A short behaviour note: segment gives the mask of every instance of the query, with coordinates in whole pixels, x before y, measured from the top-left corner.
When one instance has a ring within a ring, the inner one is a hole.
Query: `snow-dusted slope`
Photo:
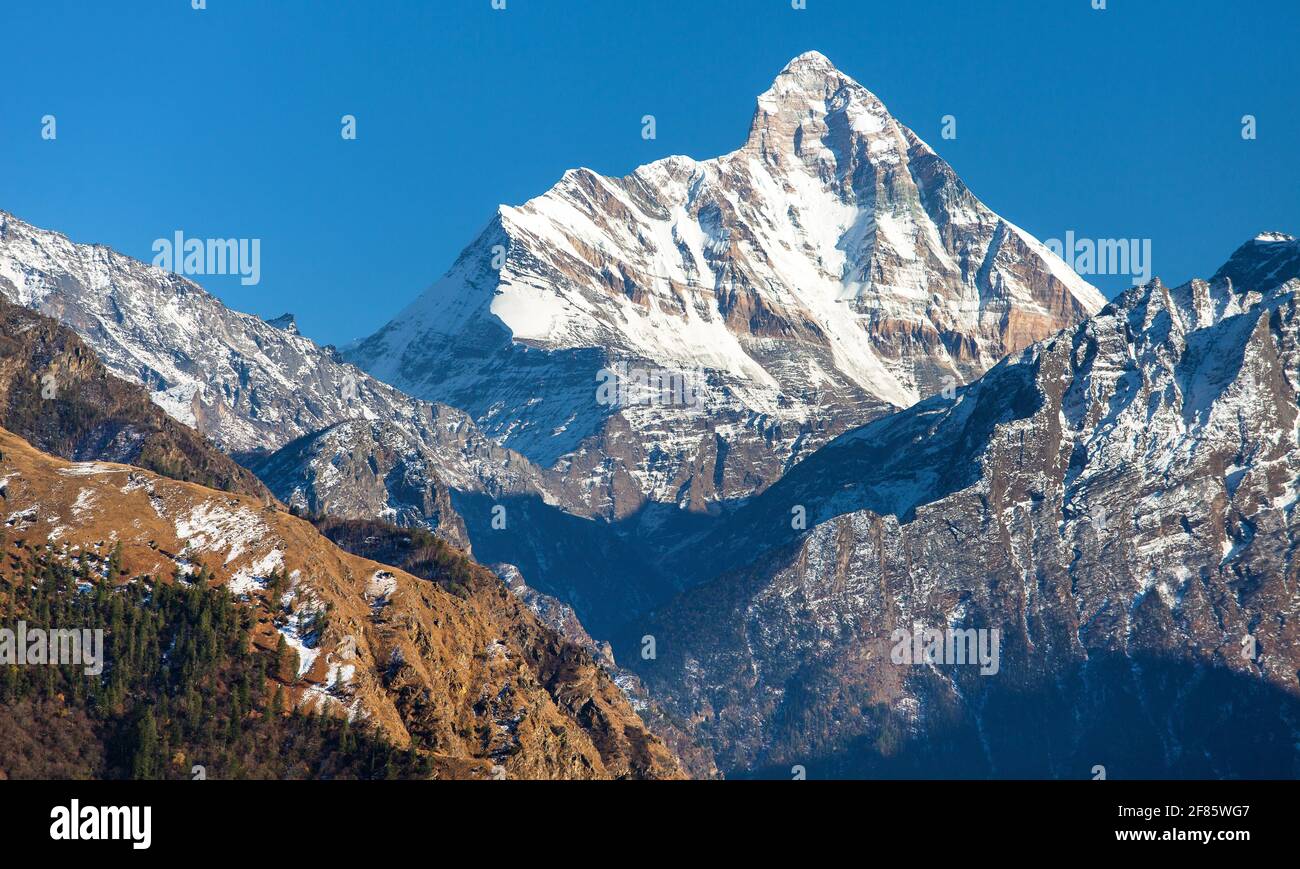
[[[195,428],[229,453],[264,453],[345,422],[360,421],[373,436],[361,448],[404,457],[404,468],[424,475],[420,481],[400,473],[395,481],[378,477],[365,481],[366,491],[379,490],[360,515],[384,515],[416,521],[413,512],[401,509],[450,488],[491,492],[540,489],[537,470],[521,457],[486,438],[467,415],[450,407],[411,398],[342,361],[330,347],[321,348],[298,332],[287,315],[271,323],[230,309],[191,281],[122,255],[102,245],[79,244],[0,211],[0,291],[12,301],[54,317],[74,329],[90,345],[114,374],[144,385],[168,414]],[[322,462],[342,467],[353,461],[329,444],[312,447],[298,442],[294,458],[273,464],[285,477],[268,474],[266,482],[283,499],[297,497],[304,479],[317,482],[309,501],[320,506],[358,502],[357,479],[331,472]],[[383,496],[382,489],[390,483],[406,492]]]
[[[1095,317],[1003,362],[950,399],[939,396],[843,435],[677,555],[686,563],[712,565],[718,577],[634,628],[670,652],[637,669],[687,717],[701,716],[727,768],[823,763],[843,774],[874,774],[891,769],[902,741],[913,741],[909,773],[1083,776],[1100,763],[1114,776],[1183,775],[1214,777],[1300,774],[1294,747],[1300,732],[1300,565],[1295,558],[1300,442],[1300,262],[1290,237],[1262,236],[1240,248],[1217,278],[1169,289],[1157,280],[1124,294]],[[1001,631],[1001,669],[987,677],[966,666],[901,666],[890,659],[892,631],[918,625]],[[805,511],[808,531],[790,527],[794,508]]]
[[[358,518],[379,518],[406,527],[426,526],[460,549],[468,550],[471,546],[461,518],[455,513],[448,488],[443,484],[436,456],[420,440],[394,425],[355,419],[333,425],[313,435],[300,438],[272,454],[249,461],[250,470],[274,488],[289,506],[308,515],[322,514]]]
[[[1230,281],[1237,286],[1249,287],[1274,286],[1300,274],[1300,241],[1288,234],[1274,231],[1261,233],[1249,242],[1241,246],[1214,276],[1212,282]]]
[[[840,431],[982,373],[1001,358],[1098,310],[1104,299],[1045,247],[982,205],[929,146],[889,114],[879,100],[814,51],[795,58],[761,97],[744,147],[718,159],[665,158],[616,179],[582,169],[568,172],[552,190],[520,207],[504,207],[444,277],[381,330],[348,353],[359,365],[410,393],[462,407],[491,435],[543,465],[554,465],[582,487],[592,506],[620,515],[636,508],[643,497],[692,506],[760,491],[793,462]],[[598,371],[618,364],[681,374],[700,389],[702,401],[607,405],[598,400]]]
[[[619,688],[585,651],[545,627],[484,568],[378,523],[330,521],[326,528],[346,552],[311,525],[250,497],[169,479],[131,466],[98,461],[69,463],[40,452],[0,427],[4,532],[6,610],[14,607],[13,583],[26,571],[65,567],[86,593],[123,596],[126,605],[161,586],[206,571],[212,587],[225,587],[245,614],[245,650],[258,657],[286,642],[297,654],[296,677],[254,692],[254,711],[269,715],[271,694],[281,697],[288,708],[363,721],[396,745],[427,754],[436,778],[490,778],[503,769],[510,779],[676,778],[682,775],[674,755],[650,732]],[[166,686],[137,684],[130,689],[137,702],[166,703]],[[212,702],[237,702],[225,679],[205,683]],[[38,764],[57,751],[37,741],[21,748]],[[77,585],[66,581],[45,586],[78,594]],[[390,557],[418,573],[372,559],[371,555]],[[109,650],[124,648],[126,638],[116,635]]]

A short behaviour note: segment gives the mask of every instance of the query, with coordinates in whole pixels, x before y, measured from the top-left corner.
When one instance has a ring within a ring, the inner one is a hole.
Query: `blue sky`
[[[1150,237],[1155,272],[1171,284],[1209,274],[1242,242],[1264,228],[1300,233],[1300,107],[1296,89],[1300,5],[1293,0],[1109,0],[1101,12],[1088,0],[814,1],[795,11],[788,0],[508,0],[506,11],[492,10],[490,0],[211,0],[198,12],[185,0],[6,0],[0,10],[7,82],[0,88],[0,207],[31,222],[150,261],[153,241],[181,229],[189,236],[261,238],[262,283],[245,288],[234,278],[199,279],[234,308],[268,316],[292,310],[305,334],[340,344],[373,331],[444,271],[502,203],[519,203],[544,191],[572,166],[618,175],[667,153],[711,157],[741,145],[758,95],[791,57],[816,48],[881,98],[893,114],[930,142],[989,207],[1040,237]],[[344,113],[358,118],[356,141],[339,136]],[[1257,117],[1258,139],[1242,140],[1242,115]],[[957,117],[957,139],[940,139],[941,117]],[[657,140],[642,140],[640,118],[657,117]],[[57,117],[57,140],[40,138],[44,115]],[[1111,295],[1129,280],[1100,277],[1093,280]]]

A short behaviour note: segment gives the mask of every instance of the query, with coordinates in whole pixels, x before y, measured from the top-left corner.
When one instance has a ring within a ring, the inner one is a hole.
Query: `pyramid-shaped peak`
[[[787,63],[777,76],[772,86],[764,96],[769,98],[794,94],[806,94],[815,98],[827,96],[845,85],[861,86],[850,77],[843,73],[824,55],[817,51],[808,51],[797,56]]]
[[[795,139],[802,135],[801,128],[816,129],[832,111],[853,118],[850,125],[854,133],[868,135],[881,132],[892,125],[892,119],[879,99],[856,81],[836,68],[826,56],[815,50],[795,56],[778,74],[770,88],[758,97],[756,111],[747,140],[747,147],[765,152],[775,151],[794,155],[799,149]]]
[[[802,53],[793,58],[783,69],[782,74],[788,73],[795,70],[805,68],[818,68],[830,71],[837,71],[833,63],[822,52],[811,50]]]
[[[273,327],[292,334],[299,334],[294,314],[287,312],[272,319],[267,319],[266,322]]]

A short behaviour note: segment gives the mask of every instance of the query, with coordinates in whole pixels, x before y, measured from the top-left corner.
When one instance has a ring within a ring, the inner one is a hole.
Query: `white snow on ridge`
[[[197,420],[193,406],[195,395],[201,396],[205,388],[200,381],[187,381],[165,390],[151,392],[151,400],[164,410],[168,415],[192,428],[197,428]]]
[[[87,476],[97,476],[103,474],[128,472],[129,468],[122,466],[117,466],[102,462],[91,461],[93,462],[79,462],[57,469],[57,473],[64,476],[76,477]]]
[[[1087,309],[1090,314],[1094,314],[1105,306],[1107,300],[1103,294],[1080,276],[1067,264],[1044,244],[1024,230],[1008,221],[1004,221],[1021,239],[1027,245],[1047,264],[1053,276],[1068,288],[1072,295]]]
[[[241,505],[231,509],[210,501],[194,504],[187,515],[178,517],[175,521],[175,531],[178,539],[186,543],[188,549],[193,552],[214,552],[226,554],[225,563],[229,563],[258,544],[264,544],[269,530],[259,516],[251,510]]]
[[[759,99],[742,147],[717,158],[664,157],[617,179],[586,169],[569,170],[551,189],[519,206],[505,206],[444,277],[348,356],[411,394],[465,408],[492,438],[555,471],[577,460],[585,438],[607,430],[607,414],[581,385],[588,360],[708,374],[704,416],[694,407],[618,408],[639,452],[652,457],[626,469],[650,499],[672,501],[712,435],[700,425],[707,418],[736,433],[726,445],[732,455],[766,453],[775,469],[819,445],[813,432],[860,423],[938,391],[950,379],[966,383],[1010,352],[1096,312],[1105,299],[1041,243],[984,207],[921,139],[892,117],[876,96],[812,51],[792,60]],[[586,484],[590,492],[609,490],[612,477],[595,470]]]
[[[280,549],[273,549],[261,558],[238,569],[227,584],[230,593],[237,596],[248,594],[256,588],[261,586],[274,571],[284,568],[283,553]]]

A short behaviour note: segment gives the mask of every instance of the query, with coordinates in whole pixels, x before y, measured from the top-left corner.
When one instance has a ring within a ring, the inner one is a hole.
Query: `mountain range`
[[[121,543],[108,579],[121,587],[170,581],[226,590],[255,617],[250,643],[270,655],[283,639],[299,654],[298,670],[273,679],[290,705],[368,721],[377,739],[428,758],[436,776],[587,777],[789,777],[796,766],[821,776],[1085,776],[1098,764],[1123,777],[1300,775],[1300,646],[1293,518],[1300,461],[1299,241],[1274,231],[1245,243],[1214,276],[1169,289],[1157,278],[1108,302],[1045,246],[980,203],[936,152],[819,52],[794,58],[760,97],[743,146],[717,159],[664,158],[617,179],[580,168],[522,207],[502,206],[446,274],[375,334],[340,352],[300,334],[290,314],[268,321],[233,311],[188,279],[0,214],[0,462],[13,570],[34,554],[99,570],[105,548]],[[895,632],[924,628],[997,634],[997,666],[896,662]]]
[[[112,375],[144,386],[153,401],[172,417],[208,437],[221,450],[260,470],[263,481],[286,503],[310,512],[334,512],[396,519],[433,528],[462,544],[455,519],[444,510],[449,486],[493,492],[540,489],[529,463],[485,437],[465,414],[447,406],[412,399],[343,362],[331,347],[320,347],[293,329],[231,310],[190,280],[118,254],[104,246],[76,244],[60,234],[36,228],[0,211],[0,290],[11,302],[45,314],[72,328],[95,352]],[[365,490],[331,467],[344,458],[329,450],[335,426],[345,426],[348,457],[362,456],[371,467]]]
[[[1124,293],[1092,318],[1009,357],[951,398],[938,396],[844,434],[675,556],[678,563],[716,574],[638,625],[620,646],[634,649],[643,634],[657,637],[657,659],[629,658],[654,695],[702,725],[724,768],[738,774],[784,774],[795,763],[827,775],[1022,776],[1086,777],[1095,764],[1124,777],[1253,777],[1300,774],[1295,738],[1300,717],[1300,653],[1296,507],[1300,459],[1300,241],[1270,232],[1243,245],[1213,278],[1167,289],[1158,279]],[[915,625],[1001,631],[1001,657],[996,679],[962,665],[901,666],[891,658],[894,631]],[[806,531],[791,527],[795,509],[807,516]]]

